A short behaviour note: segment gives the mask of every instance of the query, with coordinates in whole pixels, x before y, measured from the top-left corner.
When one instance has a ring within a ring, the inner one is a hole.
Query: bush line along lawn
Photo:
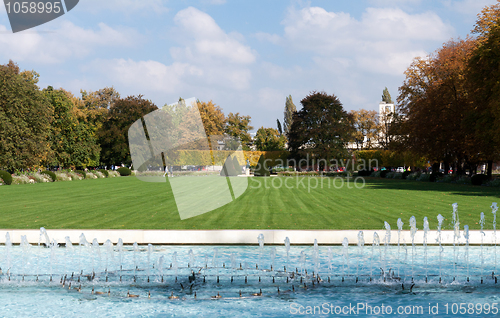
[[[384,220],[390,223],[392,229],[397,229],[397,219],[402,218],[405,230],[409,230],[409,219],[413,214],[417,219],[417,227],[423,231],[423,217],[428,216],[431,229],[436,229],[438,213],[445,217],[444,229],[451,229],[452,203],[458,202],[461,230],[466,223],[472,229],[479,229],[480,212],[485,212],[486,224],[485,229],[492,229],[491,202],[499,202],[498,188],[493,188],[453,184],[367,178],[364,188],[359,189],[345,185],[339,189],[327,184],[307,190],[308,181],[313,187],[320,178],[294,177],[287,183],[292,189],[283,186],[279,188],[270,187],[272,178],[267,178],[268,188],[256,188],[259,182],[263,185],[266,178],[250,178],[250,185],[246,192],[234,201],[218,209],[190,219],[180,220],[169,184],[143,182],[133,177],[121,177],[78,181],[6,186],[0,186],[0,229],[37,229],[43,227],[50,229],[254,229],[384,229]],[[284,181],[287,177],[278,177]]]

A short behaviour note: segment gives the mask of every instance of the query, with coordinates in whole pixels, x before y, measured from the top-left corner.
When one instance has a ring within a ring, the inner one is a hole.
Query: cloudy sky
[[[115,87],[123,97],[141,94],[160,107],[179,98],[195,97],[203,101],[212,101],[223,108],[225,113],[234,112],[251,116],[253,127],[276,127],[276,118],[282,119],[286,95],[290,95],[299,109],[301,100],[311,91],[322,91],[337,95],[347,110],[377,109],[383,89],[387,86],[394,100],[404,77],[403,73],[414,57],[430,54],[451,38],[465,38],[473,26],[477,15],[484,6],[494,4],[497,0],[358,0],[354,1],[216,0],[81,0],[75,8],[63,16],[36,28],[12,34],[5,7],[0,6],[0,64],[13,60],[23,69],[36,70],[40,75],[40,86],[62,87],[78,95],[81,89],[90,91],[109,86]]]

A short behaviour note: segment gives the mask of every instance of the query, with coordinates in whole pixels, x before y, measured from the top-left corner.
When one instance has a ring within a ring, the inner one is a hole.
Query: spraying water
[[[276,247],[273,246],[271,249],[271,269],[274,270],[275,266],[276,251]]]
[[[427,239],[429,228],[429,224],[427,216],[426,218],[425,216],[423,221],[424,233],[423,243],[424,247],[424,262],[426,278],[428,276],[427,265],[428,254],[427,253]]]
[[[286,250],[286,262],[288,265],[289,261],[289,257],[290,245],[290,240],[287,236],[284,241],[285,246]]]
[[[348,251],[349,243],[347,238],[346,236],[343,240],[342,244],[343,248],[343,256],[344,266],[343,273],[349,275],[349,260]]]
[[[261,264],[263,252],[264,246],[264,236],[262,233],[258,235],[257,240],[258,238],[259,248],[259,266],[262,267],[262,264]]]
[[[484,262],[483,245],[483,241],[485,234],[484,229],[485,221],[485,217],[483,212],[481,212],[480,215],[480,224],[481,228],[480,232],[481,236],[480,257],[481,265],[481,277],[483,276],[484,272]]]
[[[492,213],[494,217],[493,220],[493,226],[494,234],[493,232],[494,242],[494,270],[495,274],[497,272],[496,268],[497,266],[497,262],[496,245],[496,213],[498,210],[497,203],[495,202],[493,202],[491,207],[492,209]]]
[[[457,275],[457,267],[458,259],[459,247],[460,229],[460,225],[458,211],[458,206],[457,202],[452,204],[453,209],[452,216],[452,220],[454,227],[454,238],[453,242],[454,258],[454,262],[453,266],[454,268],[455,278]]]
[[[437,217],[438,221],[438,225],[437,229],[438,231],[438,235],[437,239],[439,246],[439,265],[440,277],[442,277],[442,260],[444,248],[442,246],[442,236],[441,234],[442,224],[444,220],[444,218],[440,213]]]
[[[150,274],[149,266],[150,268],[151,261],[151,257],[153,250],[153,246],[152,244],[148,244],[147,251],[147,264],[146,269],[147,267],[147,274],[148,278]]]
[[[359,231],[357,236],[358,240],[357,244],[358,248],[358,251],[359,255],[357,264],[356,275],[359,276],[360,262],[363,258],[363,248],[365,243],[364,239],[364,235],[363,231]],[[364,263],[363,266],[364,268]]]
[[[319,260],[319,249],[317,239],[315,239],[314,242],[313,258],[315,271],[317,273],[319,270],[319,265],[320,267]]]
[[[389,267],[387,254],[389,245],[391,240],[391,228],[389,223],[385,221],[384,220],[384,224],[386,231],[384,242],[385,247],[384,250],[384,266],[383,268],[385,269]]]
[[[415,236],[418,229],[417,230],[416,224],[416,220],[415,216],[412,216],[410,219],[410,232],[412,243],[412,278],[414,275],[414,260],[416,252],[415,241]]]
[[[397,254],[398,272],[398,276],[400,276],[400,256],[401,246],[400,244],[401,232],[403,228],[404,223],[402,222],[401,218],[398,218],[397,222],[398,232],[398,250]]]
[[[470,226],[466,225],[464,227],[464,236],[466,240],[465,261],[466,263],[467,273],[467,281],[469,278],[469,227]]]
[[[375,247],[379,247],[380,249],[380,240],[379,235],[375,232],[373,237],[372,250],[370,261],[370,276],[374,275],[373,274],[373,270],[375,265],[374,258],[374,251]],[[380,255],[380,252],[379,253]]]
[[[119,256],[120,275],[120,277],[122,273],[123,259],[123,241],[120,237],[117,244],[117,245]]]

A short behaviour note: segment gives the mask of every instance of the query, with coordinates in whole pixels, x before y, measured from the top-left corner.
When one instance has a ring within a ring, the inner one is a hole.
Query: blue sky
[[[311,91],[322,91],[337,95],[347,110],[369,109],[377,110],[383,88],[387,86],[394,100],[398,94],[398,88],[404,80],[404,71],[415,57],[433,52],[451,38],[465,38],[472,28],[478,14],[484,6],[494,4],[496,0],[433,0],[286,1],[200,0],[195,1],[129,0],[80,0],[79,4],[64,16],[33,29],[12,34],[4,6],[0,6],[0,64],[6,64],[10,58],[23,69],[33,69],[40,74],[40,86],[62,87],[78,95],[81,89],[92,91],[108,86],[114,86],[123,97],[141,94],[159,106],[174,102],[180,97],[195,97],[203,101],[212,101],[223,108],[225,113],[234,112],[251,116],[253,127],[276,127],[276,118],[282,120],[285,98],[290,94],[299,109],[301,100]]]

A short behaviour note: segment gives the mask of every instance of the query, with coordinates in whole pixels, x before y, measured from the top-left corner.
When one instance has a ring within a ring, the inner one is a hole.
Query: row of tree
[[[128,128],[138,119],[158,109],[155,104],[139,95],[122,98],[114,88],[106,88],[93,92],[82,91],[80,98],[63,89],[55,89],[50,86],[41,90],[37,85],[39,75],[33,71],[23,71],[11,60],[7,65],[0,65],[0,169],[11,171],[51,167],[73,167],[80,168],[119,165],[131,165],[131,159],[128,138]],[[253,140],[248,132],[254,128],[250,125],[250,116],[243,116],[237,113],[225,116],[220,107],[210,102],[206,103],[198,101],[197,104],[207,135],[227,135],[240,139],[244,149],[248,150]]]
[[[460,40],[450,40],[434,53],[424,58],[416,58],[405,73],[406,79],[399,89],[398,104],[398,115],[391,134],[399,136],[393,142],[394,149],[405,149],[426,157],[433,162],[444,162],[446,172],[451,164],[460,173],[469,168],[473,169],[480,163],[488,163],[488,175],[491,176],[492,163],[500,157],[500,70],[500,1],[495,4],[484,8],[479,16],[472,33],[476,36]]]

